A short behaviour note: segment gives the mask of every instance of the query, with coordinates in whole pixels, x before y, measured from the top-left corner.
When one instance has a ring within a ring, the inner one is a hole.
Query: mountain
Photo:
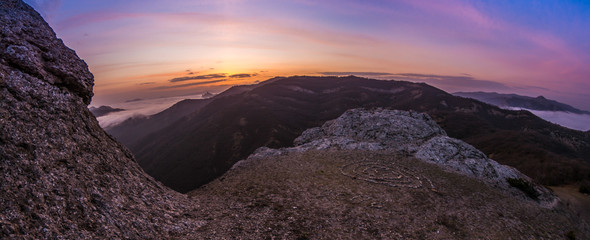
[[[526,109],[544,111],[556,111],[569,112],[579,114],[590,114],[590,112],[581,110],[573,107],[569,105],[548,99],[542,96],[534,97],[523,96],[514,94],[503,94],[492,92],[457,92],[452,94],[454,95],[469,98],[477,99],[477,100],[501,107],[525,108]]]
[[[221,177],[208,184],[189,193],[192,198],[203,206],[196,211],[209,217],[209,223],[198,230],[201,236],[238,236],[249,239],[281,238],[280,239],[506,239],[514,238],[539,239],[587,238],[589,231],[586,221],[576,216],[548,190],[529,181],[528,177],[512,168],[498,164],[473,147],[459,140],[450,138],[427,114],[381,109],[367,110],[356,109],[347,111],[341,116],[318,127],[306,130],[296,141],[298,146],[278,149],[261,148],[248,158],[237,163]],[[218,210],[231,208],[231,214]]]
[[[383,107],[402,110],[413,110],[427,113],[452,137],[460,139],[476,147],[500,163],[510,165],[543,184],[562,184],[588,179],[590,175],[590,134],[572,130],[547,122],[526,111],[512,111],[503,109],[475,100],[455,96],[425,84],[399,81],[385,81],[354,77],[321,77],[295,76],[291,77],[279,77],[263,83],[229,90],[230,94],[222,93],[209,99],[194,112],[185,112],[174,121],[143,120],[133,124],[122,125],[106,130],[130,148],[145,171],[166,185],[180,192],[187,192],[210,181],[224,173],[237,161],[246,157],[259,147],[265,146],[274,148],[292,146],[293,140],[306,129],[319,126],[326,121],[335,118],[351,108],[366,107]],[[146,121],[159,127],[155,132],[148,128],[149,134],[129,135],[134,129],[141,130]]]
[[[89,109],[92,114],[96,117],[99,117],[107,115],[111,113],[116,112],[125,111],[125,109],[115,108],[108,106],[101,106],[99,107],[90,107]]]
[[[142,171],[129,151],[100,128],[96,119],[87,107],[92,96],[93,76],[88,70],[88,66],[70,49],[64,46],[41,16],[20,0],[0,0],[0,122],[0,239],[146,239],[165,239],[186,235],[187,229],[194,230],[204,222],[184,215],[195,207],[187,197],[165,187]]]
[[[253,155],[237,164],[220,178],[186,195],[171,190],[143,172],[130,152],[103,130],[87,107],[92,95],[93,77],[85,63],[59,40],[51,29],[33,9],[19,0],[0,0],[0,49],[5,49],[0,56],[0,227],[0,239],[286,239],[353,239],[497,238],[502,239],[520,237],[529,239],[590,238],[588,221],[546,189],[512,168],[500,165],[466,143],[451,138],[426,114],[382,109],[346,111],[343,116],[306,131],[296,141],[297,147],[276,149],[261,148]],[[232,88],[233,97],[253,86]],[[176,109],[184,109],[181,103]]]

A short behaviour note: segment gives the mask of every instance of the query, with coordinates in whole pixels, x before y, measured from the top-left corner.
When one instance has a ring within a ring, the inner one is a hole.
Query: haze
[[[382,79],[393,79],[426,82],[447,91],[491,91],[522,94],[532,96],[542,95],[590,111],[589,77],[590,69],[590,3],[578,1],[338,1],[207,0],[199,1],[178,0],[174,1],[136,0],[121,1],[25,0],[42,14],[59,36],[86,61],[95,76],[95,94],[92,105],[111,104],[137,98],[152,98],[196,94],[206,91],[218,92],[232,85],[253,83],[279,75],[356,75]]]

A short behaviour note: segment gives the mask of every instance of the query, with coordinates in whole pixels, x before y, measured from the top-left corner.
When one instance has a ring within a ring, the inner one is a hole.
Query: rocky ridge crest
[[[525,198],[532,198],[539,202],[542,206],[549,207],[555,206],[558,200],[556,196],[544,187],[533,183],[531,179],[514,168],[499,164],[474,147],[460,140],[448,137],[443,129],[438,126],[427,114],[410,111],[391,110],[379,108],[371,110],[361,109],[351,109],[336,119],[327,122],[320,127],[312,128],[305,131],[294,142],[296,147],[276,149],[261,147],[247,159],[280,155],[292,152],[302,152],[312,150],[368,150],[372,151],[381,150],[399,152],[403,152],[420,160],[436,164],[446,169],[479,179],[495,187],[508,191],[517,196]],[[528,189],[517,190],[513,184],[523,183]],[[246,162],[239,163],[234,167],[238,167]]]
[[[184,236],[187,231],[197,228],[204,223],[185,215],[194,206],[186,196],[170,190],[143,172],[129,151],[100,128],[96,119],[87,108],[92,96],[93,76],[84,62],[70,49],[64,46],[41,16],[20,0],[0,0],[0,95],[0,238],[65,239],[110,239],[119,238],[142,239],[159,239]]]

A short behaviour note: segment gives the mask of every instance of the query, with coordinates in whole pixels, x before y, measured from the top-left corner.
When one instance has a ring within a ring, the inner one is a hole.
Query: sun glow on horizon
[[[590,110],[590,68],[590,33],[586,24],[590,21],[590,5],[572,1],[546,2],[536,3],[534,9],[529,1],[510,2],[453,0],[442,3],[409,0],[368,2],[355,0],[313,2],[293,0],[285,1],[258,0],[250,1],[198,1],[178,0],[166,2],[147,0],[85,2],[71,0],[51,1],[47,0],[35,1],[28,1],[41,12],[60,37],[86,61],[95,76],[95,102],[105,103],[123,100],[129,97],[151,97],[168,96],[222,89],[239,84],[250,84],[277,76],[302,75],[317,75],[322,72],[340,72],[389,73],[384,78],[426,82],[447,91],[464,90],[500,91],[532,95],[544,95]]]

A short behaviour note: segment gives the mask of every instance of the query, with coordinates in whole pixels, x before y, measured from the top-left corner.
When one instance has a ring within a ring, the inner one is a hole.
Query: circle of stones
[[[341,173],[346,176],[356,179],[362,180],[373,183],[396,187],[419,188],[423,186],[434,190],[434,187],[432,183],[429,179],[414,172],[402,166],[394,166],[377,162],[367,162],[364,161],[348,164],[341,168]]]

